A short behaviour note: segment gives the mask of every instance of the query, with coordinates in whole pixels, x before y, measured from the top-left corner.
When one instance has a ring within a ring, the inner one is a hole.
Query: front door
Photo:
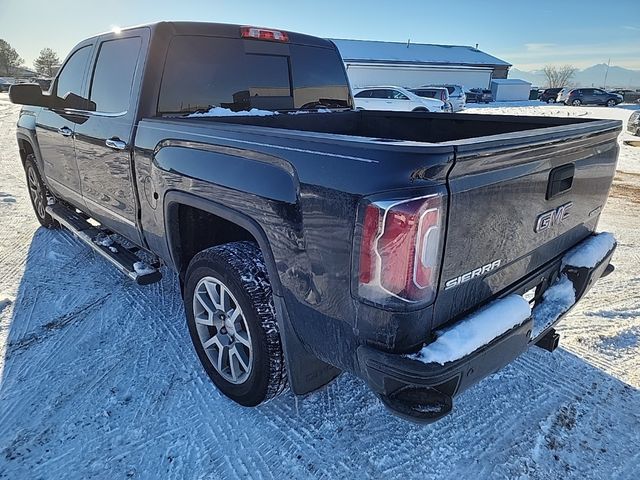
[[[95,104],[95,111],[87,112],[86,121],[76,127],[76,154],[84,201],[90,214],[105,226],[139,244],[141,240],[136,221],[138,208],[134,185],[132,160],[134,124],[137,112],[137,101],[142,67],[141,56],[142,48],[148,39],[148,29],[139,29],[116,35],[110,34],[101,37],[95,55],[95,66],[89,82],[89,100]]]
[[[42,159],[44,176],[51,191],[59,197],[82,207],[80,180],[74,150],[74,135],[77,125],[85,119],[77,115],[72,110],[57,108],[44,108],[39,112],[36,122],[36,133]],[[82,96],[85,78],[87,72],[93,44],[82,45],[71,54],[58,74],[51,91],[51,96],[63,98],[71,94]]]

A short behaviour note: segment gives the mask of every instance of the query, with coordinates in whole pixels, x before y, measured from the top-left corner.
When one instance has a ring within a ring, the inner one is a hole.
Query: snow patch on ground
[[[638,269],[640,262],[640,204],[625,197],[610,197],[598,224],[618,237],[615,273],[599,281],[556,328],[562,334],[561,347],[552,354],[533,347],[496,374],[455,398],[453,414],[432,425],[418,426],[391,416],[362,380],[345,373],[326,387],[302,397],[287,394],[257,408],[241,408],[220,394],[199,364],[187,332],[178,276],[164,268],[161,282],[148,286],[136,285],[64,229],[46,230],[37,224],[30,203],[15,137],[19,107],[9,103],[7,93],[0,93],[0,192],[12,192],[19,202],[0,207],[0,297],[15,299],[0,315],[0,479],[162,478],[301,479],[383,478],[388,480],[488,478],[542,480],[637,478],[640,467],[640,301]],[[636,148],[622,147],[619,169],[632,164]],[[622,110],[588,107],[589,116]],[[640,188],[640,176],[629,175],[627,185]],[[519,114],[536,114],[537,107],[522,107]]]
[[[502,299],[491,302],[488,306],[464,319],[449,329],[437,332],[436,340],[422,348],[418,353],[409,357],[425,363],[436,363],[443,364],[460,359],[489,343],[497,337],[526,320],[531,314],[530,304],[520,295],[511,295]]]
[[[578,246],[567,253],[563,258],[563,265],[578,267],[594,268],[606,255],[616,244],[616,240],[613,234],[607,232],[603,232],[587,239]]]

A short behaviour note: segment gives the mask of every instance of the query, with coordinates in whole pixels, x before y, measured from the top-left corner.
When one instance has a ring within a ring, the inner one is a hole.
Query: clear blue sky
[[[539,0],[533,1],[511,0],[455,1],[407,0],[386,1],[334,0],[234,0],[155,0],[0,0],[0,37],[14,45],[29,67],[43,47],[52,47],[62,59],[76,43],[84,38],[110,29],[114,26],[126,26],[160,20],[197,20],[276,27],[326,37],[404,41],[468,45],[479,44],[479,48],[505,60],[522,70],[538,69],[548,63],[555,64],[570,63],[582,68],[611,59],[611,64],[640,70],[640,0],[613,0],[606,2],[590,0]]]

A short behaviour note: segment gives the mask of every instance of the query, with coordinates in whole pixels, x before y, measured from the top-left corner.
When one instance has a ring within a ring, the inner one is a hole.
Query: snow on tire
[[[244,241],[231,243],[209,248],[196,254],[190,263],[186,273],[184,301],[190,335],[199,358],[208,375],[221,392],[241,405],[254,406],[265,402],[283,393],[288,387],[287,374],[271,289],[266,267],[259,247],[253,242]]]

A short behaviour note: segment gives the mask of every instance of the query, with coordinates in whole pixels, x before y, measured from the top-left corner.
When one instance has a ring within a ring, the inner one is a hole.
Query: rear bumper
[[[487,376],[504,367],[542,338],[553,328],[588,291],[599,278],[613,270],[609,265],[616,245],[592,268],[563,266],[559,259],[548,269],[554,269],[558,277],[564,275],[572,282],[575,293],[575,302],[569,306],[559,306],[560,310],[552,313],[551,321],[543,325],[534,325],[534,315],[515,327],[468,355],[443,365],[438,363],[424,363],[409,356],[384,352],[368,346],[360,346],[357,351],[361,374],[370,387],[393,413],[406,419],[422,423],[430,423],[443,417],[452,411],[454,397]],[[550,301],[537,296],[536,307]],[[544,307],[554,307],[548,303]],[[531,335],[535,330],[536,336]]]

